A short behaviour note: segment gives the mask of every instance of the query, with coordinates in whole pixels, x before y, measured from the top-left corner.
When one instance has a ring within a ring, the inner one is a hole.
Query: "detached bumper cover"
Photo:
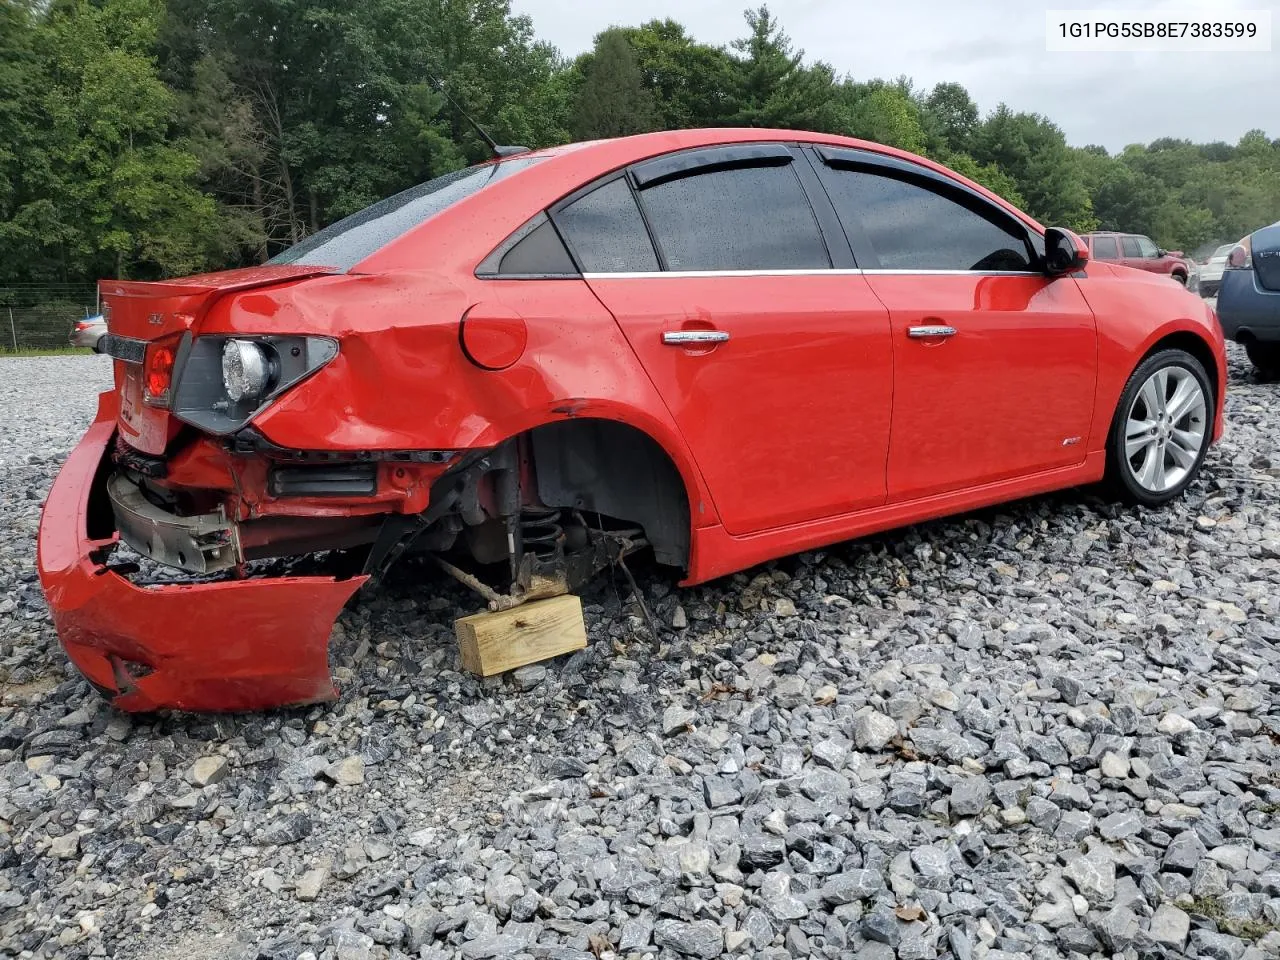
[[[72,663],[96,686],[108,692],[117,708],[133,711],[173,708],[195,711],[249,710],[334,699],[337,694],[328,669],[328,640],[334,619],[367,578],[283,577],[182,585],[138,586],[104,566],[105,548],[118,542],[104,488],[108,471],[101,468],[115,432],[116,396],[103,393],[95,422],[65,463],[50,492],[43,511],[38,542],[38,573],[61,641]]]

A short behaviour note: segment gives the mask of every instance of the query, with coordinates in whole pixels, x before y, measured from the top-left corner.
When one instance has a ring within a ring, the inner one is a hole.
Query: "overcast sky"
[[[920,88],[955,80],[966,87],[984,114],[1003,100],[1016,109],[1042,113],[1059,125],[1072,145],[1099,143],[1114,152],[1133,142],[1147,142],[1162,136],[1234,143],[1247,129],[1262,128],[1273,138],[1280,137],[1280,49],[1275,42],[1280,26],[1280,0],[1148,0],[1144,3],[1059,0],[1042,4],[1003,0],[975,3],[952,0],[771,0],[768,4],[805,58],[828,61],[840,76],[851,75],[857,80],[908,74]],[[1268,53],[1046,53],[1044,12],[1049,9],[1126,9],[1154,12],[1165,8],[1196,11],[1271,10],[1274,48]],[[696,39],[719,45],[745,34],[743,10],[757,0],[512,0],[513,11],[531,16],[537,34],[571,57],[589,48],[596,33],[612,25],[635,25],[650,19],[670,17],[681,22]]]

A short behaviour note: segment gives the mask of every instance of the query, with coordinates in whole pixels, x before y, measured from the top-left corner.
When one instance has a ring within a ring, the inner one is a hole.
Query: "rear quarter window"
[[[518,157],[506,160],[457,170],[384,199],[321,230],[272,258],[268,263],[334,267],[347,271],[386,245],[456,203],[477,193],[484,188],[539,161],[541,157]]]

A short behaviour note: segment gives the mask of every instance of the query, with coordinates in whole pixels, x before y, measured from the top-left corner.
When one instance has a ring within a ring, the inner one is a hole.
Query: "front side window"
[[[1137,237],[1126,236],[1121,239],[1123,257],[1134,259],[1141,258],[1142,254]]]
[[[584,273],[650,272],[659,270],[657,257],[629,186],[623,178],[619,177],[574,200],[566,206],[552,213]]]
[[[771,270],[826,268],[832,266],[818,224],[799,180],[790,163],[780,165],[727,167],[661,181],[642,190],[639,197],[669,271]]]
[[[508,176],[526,168],[541,159],[537,157],[518,157],[501,161],[457,170],[384,199],[321,230],[272,258],[268,263],[327,266],[348,270],[386,245],[455,203]]]
[[[972,207],[912,180],[864,170],[826,168],[823,179],[838,214],[851,238],[861,232],[879,264],[859,264],[863,267],[900,270],[1029,271],[1033,266],[1025,233],[999,211],[978,212],[979,199],[974,198]]]
[[[1108,236],[1096,236],[1092,238],[1092,255],[1093,259],[1102,260],[1113,260],[1118,259],[1116,238]]]
[[[1141,255],[1145,258],[1159,258],[1159,248],[1148,238],[1144,236],[1137,238],[1141,251]]]

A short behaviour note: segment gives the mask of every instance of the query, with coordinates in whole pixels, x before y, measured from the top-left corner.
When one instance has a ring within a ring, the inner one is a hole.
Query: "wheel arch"
[[[1126,398],[1130,384],[1134,383],[1137,374],[1150,359],[1168,350],[1177,350],[1189,355],[1198,361],[1208,381],[1211,407],[1214,415],[1208,429],[1208,438],[1194,468],[1197,472],[1210,444],[1217,439],[1217,424],[1221,422],[1219,385],[1226,371],[1220,371],[1217,358],[1212,347],[1204,338],[1189,330],[1181,329],[1158,336],[1139,357],[1126,377],[1109,424],[1105,442],[1104,482],[1107,487],[1127,502],[1142,503],[1152,506],[1164,503],[1181,493],[1191,478],[1183,480],[1168,491],[1157,494],[1148,491],[1140,493],[1121,466],[1117,448],[1121,425],[1126,415]]]
[[[529,441],[539,499],[548,506],[598,513],[641,525],[659,562],[690,570],[692,543],[692,501],[697,489],[691,489],[674,456],[656,439],[638,426],[603,417],[575,417],[546,422],[523,432]]]
[[[1178,330],[1164,335],[1155,341],[1141,356],[1132,369],[1135,370],[1150,357],[1164,349],[1181,349],[1196,358],[1200,363],[1209,379],[1215,406],[1217,406],[1221,387],[1221,371],[1219,370],[1217,357],[1212,347],[1204,338],[1189,330]]]

